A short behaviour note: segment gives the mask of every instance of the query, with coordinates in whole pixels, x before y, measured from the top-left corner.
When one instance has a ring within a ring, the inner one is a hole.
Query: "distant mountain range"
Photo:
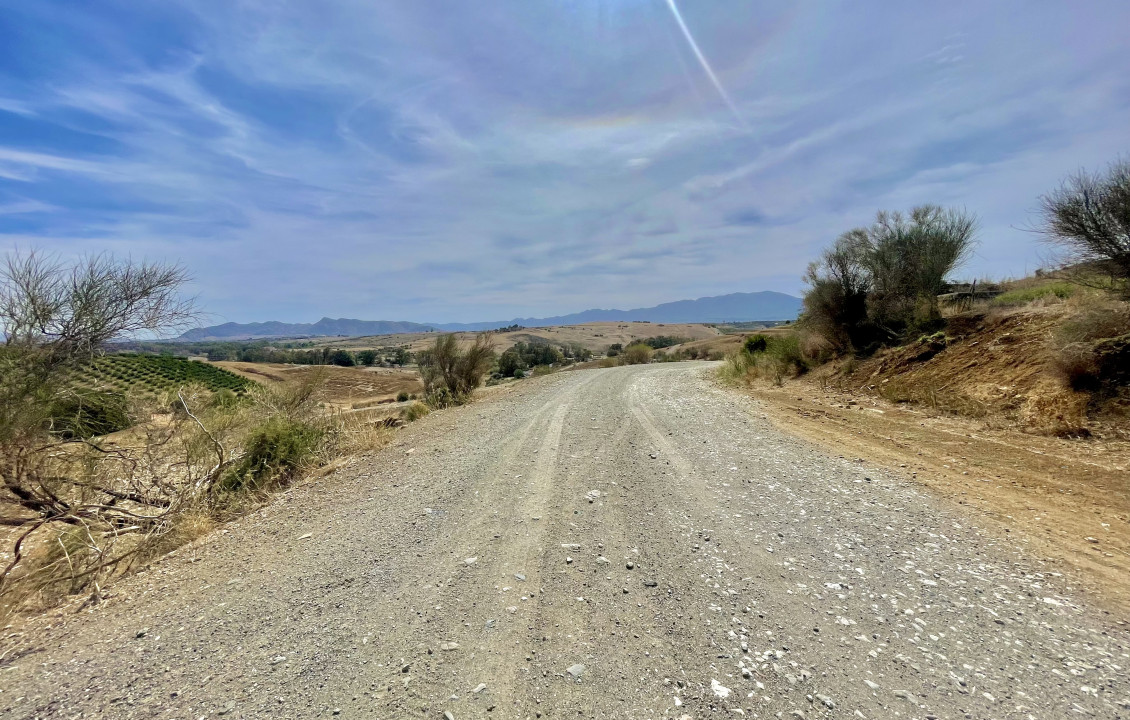
[[[360,336],[437,331],[481,331],[516,325],[537,327],[617,321],[621,322],[642,321],[657,323],[713,323],[792,320],[800,313],[801,301],[798,297],[771,291],[739,293],[666,303],[652,307],[629,310],[593,309],[567,315],[543,318],[517,318],[505,321],[470,323],[443,323],[427,324],[391,321],[371,321],[323,318],[315,323],[286,323],[275,321],[243,324],[231,323],[191,330],[178,337],[182,341],[235,340],[293,337]]]

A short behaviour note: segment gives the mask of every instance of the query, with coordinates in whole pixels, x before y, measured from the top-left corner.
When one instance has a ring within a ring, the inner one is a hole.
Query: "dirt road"
[[[273,505],[115,588],[116,596],[96,612],[59,611],[6,634],[7,655],[0,671],[0,717],[445,718],[633,718],[726,717],[1001,718],[1130,717],[1130,634],[1124,619],[1089,606],[1067,578],[907,480],[855,461],[849,447],[840,458],[773,429],[755,403],[711,383],[707,364],[680,363],[564,373],[535,380],[466,408],[435,414],[401,432],[394,446],[280,497]]]

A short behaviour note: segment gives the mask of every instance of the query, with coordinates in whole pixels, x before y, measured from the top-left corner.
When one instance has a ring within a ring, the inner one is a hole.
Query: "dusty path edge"
[[[1090,600],[1108,612],[1130,618],[1130,481],[1122,447],[1109,456],[1087,457],[1069,442],[1014,432],[991,431],[975,420],[938,415],[868,399],[851,400],[849,396],[818,389],[802,381],[781,386],[734,387],[712,375],[713,381],[726,390],[754,400],[758,409],[779,431],[801,438],[836,456],[861,460],[915,483],[961,512],[985,521],[985,528],[1025,547],[1028,552],[1054,562],[1065,572],[1076,576]],[[1102,481],[1090,486],[1092,478]]]

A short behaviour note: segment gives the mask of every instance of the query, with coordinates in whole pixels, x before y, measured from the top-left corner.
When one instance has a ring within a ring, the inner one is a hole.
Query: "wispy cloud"
[[[1120,29],[1130,23],[1130,10],[1119,4],[893,6],[887,3],[775,8],[746,2],[668,4],[668,0],[574,3],[515,0],[498,3],[336,0],[315,5],[193,0],[128,8],[46,1],[15,6],[0,34],[0,230],[7,244],[39,244],[68,254],[102,249],[186,262],[209,309],[224,320],[315,319],[323,314],[420,320],[467,320],[565,312],[592,306],[641,306],[677,298],[767,288],[796,292],[808,257],[846,227],[867,222],[876,209],[933,201],[965,206],[985,217],[977,274],[1010,274],[1035,266],[1040,251],[1021,230],[1036,197],[1069,172],[1130,149],[1130,66]]]

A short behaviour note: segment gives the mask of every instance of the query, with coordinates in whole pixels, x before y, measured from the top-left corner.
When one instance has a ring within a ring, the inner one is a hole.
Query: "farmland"
[[[229,390],[238,394],[244,393],[251,385],[251,381],[217,366],[180,357],[136,354],[115,354],[99,357],[88,367],[81,370],[80,382],[120,392],[137,392],[158,393],[172,390],[187,384],[198,384],[212,391]]]

